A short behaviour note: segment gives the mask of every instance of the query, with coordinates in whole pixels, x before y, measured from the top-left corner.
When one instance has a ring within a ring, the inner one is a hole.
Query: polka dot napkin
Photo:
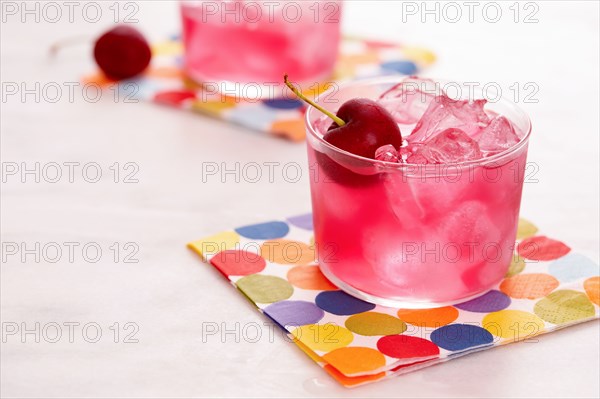
[[[242,227],[192,242],[187,245],[220,272],[265,315],[283,329],[299,348],[344,386],[351,387],[401,374],[474,352],[517,341],[530,340],[535,336],[599,317],[600,281],[598,264],[560,241],[540,234],[535,226],[524,219],[520,220],[514,258],[506,277],[496,288],[481,297],[453,306],[423,310],[408,310],[377,306],[352,297],[339,290],[323,276],[315,263],[311,214]]]
[[[211,116],[255,130],[283,137],[295,141],[302,141],[306,135],[303,119],[305,108],[304,102],[294,99],[257,99],[243,100],[239,98],[218,93],[215,87],[203,86],[187,78],[182,71],[183,47],[178,38],[153,45],[153,58],[151,66],[143,76],[137,79],[118,82],[110,82],[99,72],[84,78],[84,83],[105,86],[111,96],[117,93],[121,102],[145,100]],[[376,41],[346,38],[341,42],[339,58],[333,75],[329,80],[340,81],[396,74],[411,75],[435,61],[435,55],[426,49]],[[304,94],[312,98],[330,87],[325,83],[316,83],[304,89]]]

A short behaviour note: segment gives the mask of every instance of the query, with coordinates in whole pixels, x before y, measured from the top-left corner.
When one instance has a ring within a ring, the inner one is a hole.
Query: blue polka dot
[[[451,351],[459,351],[474,347],[492,344],[493,342],[493,337],[491,333],[481,327],[465,324],[450,324],[437,329],[432,332],[430,338],[433,343],[444,349]]]
[[[158,83],[150,79],[139,77],[141,78],[136,78],[120,81],[117,85],[118,96],[127,99],[150,100],[159,89]]]
[[[289,232],[289,226],[284,222],[276,221],[263,223],[245,226],[235,229],[236,232],[242,236],[251,239],[260,239],[262,240],[275,239],[283,237]]]
[[[325,291],[316,296],[315,302],[318,307],[330,313],[337,315],[351,315],[368,311],[374,309],[375,305],[361,300],[349,295],[342,291]]]
[[[501,292],[496,290],[492,290],[485,294],[472,300],[455,305],[455,307],[465,311],[485,313],[499,311],[506,308],[511,304],[511,300],[508,296]]]
[[[417,68],[416,64],[410,61],[389,61],[381,64],[381,68],[385,70],[391,70],[403,74],[407,75],[411,75],[416,73],[418,68]]]
[[[288,218],[287,221],[291,224],[302,229],[307,230],[313,230],[313,221],[312,214],[310,213],[308,214],[300,215]]]
[[[316,306],[314,303],[306,301],[281,301],[270,305],[263,310],[265,314],[266,314],[278,324],[285,329],[285,326],[293,326],[295,327],[305,325],[318,323],[324,316],[324,311]]]
[[[595,262],[581,254],[575,253],[570,253],[551,263],[548,267],[548,272],[562,282],[570,282],[582,278],[596,276],[599,272],[599,267]]]
[[[286,109],[286,110],[299,108],[303,106],[303,102],[299,100],[295,99],[267,99],[262,102],[268,107],[278,109]]]

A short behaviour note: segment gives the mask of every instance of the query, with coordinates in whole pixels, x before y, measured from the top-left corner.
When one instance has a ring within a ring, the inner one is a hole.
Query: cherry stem
[[[62,48],[77,44],[88,43],[92,41],[92,37],[88,35],[77,35],[79,36],[74,36],[66,38],[56,42],[49,47],[49,52],[50,56],[55,56]]]
[[[317,109],[329,117],[339,126],[343,126],[347,123],[340,118],[329,111],[325,110],[325,109],[309,99],[300,92],[288,79],[288,75],[286,73],[284,76],[284,82],[290,89],[293,93],[301,99]]]

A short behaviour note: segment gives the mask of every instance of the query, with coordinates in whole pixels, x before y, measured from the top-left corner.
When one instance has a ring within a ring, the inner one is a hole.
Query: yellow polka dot
[[[436,55],[432,52],[426,49],[418,47],[403,47],[402,51],[405,57],[420,64],[425,65],[430,65],[436,61]]]
[[[571,290],[558,290],[550,294],[536,303],[534,307],[534,313],[545,321],[555,324],[565,324],[595,316],[595,308],[586,295],[582,292]]]
[[[346,328],[357,334],[365,336],[379,336],[400,334],[407,330],[407,326],[403,321],[387,314],[375,312],[366,312],[354,315],[348,318],[345,323]]]
[[[528,312],[517,310],[501,310],[503,311],[493,312],[485,316],[482,322],[483,327],[492,334],[501,337],[517,341],[530,338],[542,332],[544,328],[544,322],[540,318],[533,314]]]
[[[348,346],[354,339],[352,332],[345,328],[332,323],[328,323],[326,324],[314,324],[302,326],[295,329],[291,332],[292,336],[299,340],[299,341],[312,350],[324,352],[329,352],[336,349]]]
[[[269,275],[253,274],[237,280],[236,284],[237,288],[253,302],[256,303],[273,303],[287,299],[292,296],[294,289],[287,281],[279,277]]]
[[[164,55],[178,55],[183,53],[183,46],[181,42],[177,41],[167,41],[158,43],[152,45],[152,54],[161,56]]]
[[[274,263],[287,265],[294,264],[308,264],[315,261],[315,256],[314,249],[305,243],[298,241],[280,239],[265,241],[260,248],[261,255],[267,260]]]
[[[318,363],[320,362],[324,362],[324,360],[312,350],[305,345],[300,341],[294,337],[292,337],[294,343],[310,358],[314,361]]]
[[[188,247],[195,251],[201,256],[205,258],[209,255],[217,253],[221,251],[234,249],[238,246],[240,237],[238,234],[232,231],[224,232],[199,240],[188,243]]]
[[[519,240],[535,235],[536,232],[537,234],[538,229],[534,224],[527,220],[522,218],[520,218],[518,223],[517,238]]]

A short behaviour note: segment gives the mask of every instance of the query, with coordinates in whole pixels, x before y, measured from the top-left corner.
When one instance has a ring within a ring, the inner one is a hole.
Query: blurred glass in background
[[[185,51],[185,71],[193,79],[199,82],[220,83],[227,91],[236,91],[240,83],[263,85],[281,82],[283,73],[288,73],[296,83],[314,83],[330,77],[337,57],[340,37],[340,20],[342,0],[320,1],[313,0],[303,1],[284,0],[272,1],[235,0],[211,0],[207,1],[180,1]]]

